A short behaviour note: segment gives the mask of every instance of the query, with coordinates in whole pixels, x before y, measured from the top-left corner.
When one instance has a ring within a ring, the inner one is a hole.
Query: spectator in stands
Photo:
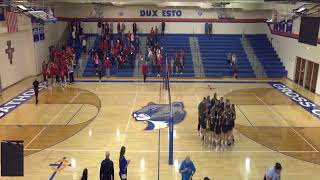
[[[156,25],[155,32],[155,43],[158,43],[158,27]]]
[[[195,174],[196,170],[196,169],[192,161],[191,161],[189,156],[186,156],[185,160],[183,161],[182,161],[179,171],[180,172],[182,176],[182,180],[191,180],[193,175]]]
[[[211,35],[212,33],[212,23],[211,21],[208,25],[208,34]]]
[[[205,34],[208,34],[208,26],[209,26],[207,21],[205,24]]]
[[[149,72],[148,67],[146,62],[142,64],[142,68],[143,78],[143,82],[145,83],[147,78],[148,70]]]
[[[72,34],[72,44],[73,42],[72,46],[75,47],[76,43],[76,29],[74,26],[71,36]]]
[[[234,52],[229,52],[227,56],[227,64],[231,65],[231,60],[233,53]]]
[[[110,77],[110,61],[108,56],[105,56],[105,60],[106,72],[106,76],[109,77]]]
[[[135,37],[135,33],[132,33],[130,37],[130,42],[133,46],[134,45]]]
[[[74,69],[73,65],[69,65],[68,68],[69,78],[69,82],[70,84],[74,83]]]
[[[134,69],[135,65],[135,50],[132,44],[131,46],[128,53],[129,62],[131,66],[132,69]]]
[[[119,175],[121,180],[127,180],[127,170],[129,163],[130,165],[130,160],[126,160],[125,156],[126,148],[123,146],[122,146],[120,151],[119,164]]]
[[[231,57],[231,63],[233,71],[233,75],[236,79],[238,77],[237,74],[237,60],[236,55],[234,52]]]
[[[109,34],[110,30],[110,26],[108,22],[106,22],[105,29],[105,33],[108,34]]]
[[[108,47],[107,48],[108,45],[106,41],[104,40],[103,40],[100,45],[100,50],[103,52],[105,52]]]
[[[88,180],[88,170],[86,167],[83,171],[82,176],[80,180]]]
[[[96,74],[97,76],[98,74],[97,68],[99,63],[99,59],[98,52],[95,52],[94,59],[93,59],[95,64]]]
[[[134,41],[136,52],[140,51],[140,40],[138,35],[133,36],[135,37],[135,41]]]
[[[185,60],[185,54],[184,49],[182,49],[180,54],[180,58],[181,70],[181,74],[183,70],[184,70]]]
[[[170,60],[171,66],[171,74],[175,73],[174,72],[174,63],[175,65],[174,59],[175,58],[171,57],[171,62]]]
[[[117,30],[118,36],[120,36],[121,30],[121,26],[119,21],[117,24]]]
[[[125,27],[124,21],[121,26],[121,34],[124,35],[125,33],[126,25]]]
[[[156,63],[157,69],[157,77],[160,77],[160,73],[162,68],[163,63],[162,58],[162,56],[160,52],[158,52],[157,55],[157,59]]]
[[[175,58],[175,65],[176,69],[175,67],[176,71],[175,74],[180,73],[180,65],[178,51],[176,51]]]
[[[132,25],[132,30],[134,35],[136,35],[138,28],[137,29],[137,24],[134,22]]]
[[[151,27],[150,34],[150,35],[153,39],[154,35],[154,31],[153,27]]]
[[[282,167],[280,163],[276,163],[275,166],[268,169],[264,177],[264,180],[281,180],[281,175]]]
[[[110,26],[110,32],[111,40],[113,40],[113,29],[114,31],[113,27],[114,29],[113,24],[111,21]]]
[[[100,171],[100,180],[114,180],[114,165],[112,160],[110,160],[110,152],[106,152],[105,157],[105,159],[101,162]]]
[[[231,58],[231,64],[235,63],[237,60],[236,53],[232,53]]]
[[[86,37],[82,38],[82,48],[84,53],[88,52],[86,50],[86,38],[84,38]]]
[[[164,35],[165,31],[165,22],[163,20],[161,23],[161,35]]]

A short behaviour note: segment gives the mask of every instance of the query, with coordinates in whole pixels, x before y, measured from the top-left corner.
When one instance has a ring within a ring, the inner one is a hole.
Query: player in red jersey
[[[42,67],[42,73],[45,84],[47,87],[47,82],[48,84],[47,79],[47,66],[48,66],[46,62],[44,61],[43,60]]]

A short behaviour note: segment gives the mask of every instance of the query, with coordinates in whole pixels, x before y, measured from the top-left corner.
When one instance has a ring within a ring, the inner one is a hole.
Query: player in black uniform
[[[229,136],[229,141],[228,146],[230,143],[230,145],[234,143],[234,141],[233,130],[235,125],[236,113],[235,106],[233,103],[231,106],[231,114],[229,127],[228,138]]]
[[[210,96],[206,96],[208,97],[205,99],[207,99],[206,104],[206,108],[207,106],[208,113],[210,113],[211,107],[211,100]]]
[[[215,126],[214,130],[215,134],[215,139],[216,149],[217,151],[220,147],[221,136],[222,116],[222,112],[220,108],[218,108],[217,113],[215,117]]]
[[[225,147],[226,145],[227,147],[228,141],[227,143],[228,139],[229,126],[230,114],[230,110],[229,112],[230,107],[229,110],[227,106],[224,112],[223,111],[222,126],[222,130],[223,134],[221,145]]]
[[[208,110],[206,107],[205,110],[203,112],[200,117],[200,131],[202,135],[201,140],[202,138],[203,144],[205,141],[206,132],[207,122],[207,118],[206,118],[208,114]]]
[[[211,111],[210,116],[208,123],[209,129],[209,133],[208,133],[210,137],[209,140],[209,147],[212,148],[215,143],[215,123],[216,117],[215,119],[216,111],[216,106],[214,106]]]
[[[38,100],[39,88],[39,84],[40,84],[38,80],[36,78],[33,82],[33,87],[35,95],[36,101],[36,106],[38,104]]]
[[[206,101],[206,97],[204,97],[202,101],[199,103],[198,110],[198,128],[197,129],[199,133],[199,136],[201,136],[200,127],[200,118],[202,113],[203,113],[205,106]]]
[[[226,111],[226,109],[230,110],[230,100],[228,99],[226,99],[224,105]]]
[[[224,110],[224,104],[223,97],[221,97],[219,101],[219,107],[223,113]]]
[[[211,106],[213,107],[217,105],[218,103],[217,94],[215,93],[214,92],[214,96],[211,101]]]

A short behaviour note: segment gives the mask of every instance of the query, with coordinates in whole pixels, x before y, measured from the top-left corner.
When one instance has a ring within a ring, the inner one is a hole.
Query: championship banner
[[[279,29],[279,22],[274,22],[273,29],[274,31],[278,31]]]
[[[41,24],[40,22],[39,31],[40,40],[44,40],[45,38],[44,24]]]
[[[35,25],[34,24],[32,29],[33,37],[33,41],[36,42],[40,40],[39,35],[39,30],[37,26]]]
[[[286,22],[286,20],[283,20],[279,22],[279,31],[281,32],[285,32]]]
[[[32,26],[33,41],[36,42],[40,40],[39,33],[39,29],[37,20],[35,18],[31,18]]]
[[[287,24],[286,28],[286,32],[292,34],[293,26],[293,20],[292,19],[288,19],[286,23]]]

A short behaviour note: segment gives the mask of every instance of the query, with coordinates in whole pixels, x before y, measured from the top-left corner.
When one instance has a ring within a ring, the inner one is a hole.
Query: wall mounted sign
[[[182,15],[182,11],[180,10],[140,10],[140,17],[181,17]]]

